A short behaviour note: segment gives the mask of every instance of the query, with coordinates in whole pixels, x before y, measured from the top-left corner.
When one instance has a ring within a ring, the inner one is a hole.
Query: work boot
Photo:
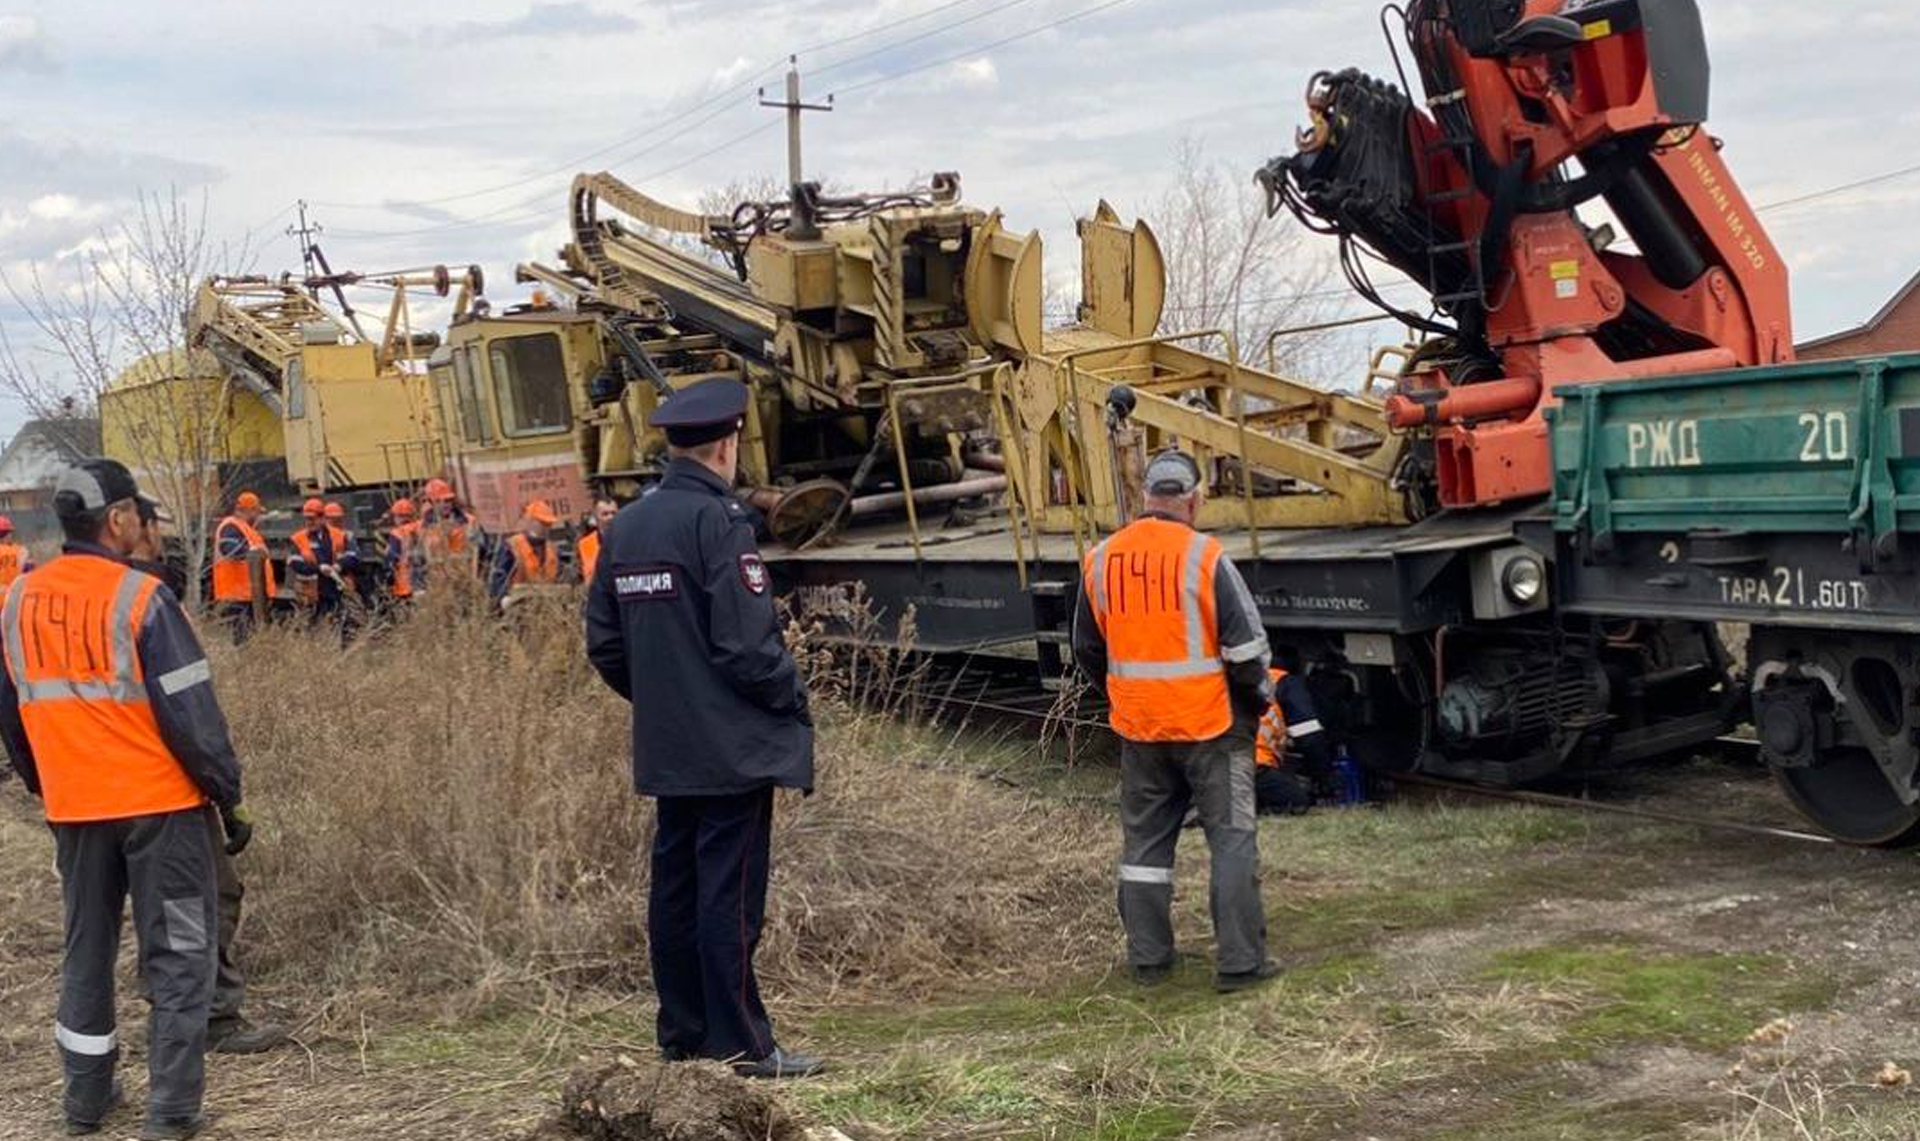
[[[175,1117],[149,1118],[139,1135],[140,1141],[186,1141],[198,1135],[210,1122],[210,1117],[203,1112],[189,1117]]]
[[[1267,959],[1256,969],[1243,972],[1217,974],[1215,980],[1215,991],[1223,994],[1237,992],[1258,986],[1279,976],[1283,972],[1280,966],[1275,960]]]
[[[1137,984],[1146,987],[1158,986],[1170,978],[1175,964],[1171,962],[1157,964],[1135,965],[1130,968],[1133,981]]]
[[[240,1016],[210,1024],[208,1035],[208,1051],[216,1053],[235,1055],[246,1055],[268,1052],[286,1043],[290,1037],[285,1028],[272,1024],[257,1025]]]
[[[778,1079],[811,1077],[819,1073],[826,1067],[824,1061],[816,1057],[790,1053],[777,1046],[769,1055],[756,1061],[734,1063],[733,1070],[742,1077],[761,1079]]]
[[[659,1051],[660,1061],[670,1064],[698,1060],[699,1055],[683,1047],[677,1046],[662,1046]]]
[[[117,1078],[112,1081],[109,1095],[97,1118],[89,1121],[68,1117],[65,1122],[65,1131],[68,1136],[83,1136],[97,1133],[102,1129],[107,1118],[125,1102],[123,1083]]]

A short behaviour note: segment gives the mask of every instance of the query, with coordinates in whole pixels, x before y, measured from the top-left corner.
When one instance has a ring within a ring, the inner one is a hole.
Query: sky
[[[786,55],[797,52],[808,99],[833,95],[834,111],[806,118],[806,174],[850,188],[896,187],[936,170],[960,170],[967,201],[1004,210],[1010,227],[1042,229],[1053,274],[1073,272],[1072,220],[1104,196],[1130,217],[1166,190],[1174,149],[1189,137],[1237,180],[1290,146],[1308,76],[1325,67],[1392,71],[1373,5],[1310,0],[424,0],[293,5],[245,0],[0,0],[0,272],[11,281],[76,265],[101,232],[125,220],[144,190],[204,195],[215,231],[254,252],[253,271],[298,269],[293,202],[306,199],[332,264],[369,272],[437,263],[483,265],[496,304],[520,299],[510,269],[520,259],[550,260],[566,236],[566,188],[574,171],[608,169],[659,198],[692,206],[704,189],[785,172],[782,117],[757,105],[756,83],[777,96]],[[1803,0],[1700,0],[1713,64],[1711,130],[1752,203],[1765,206],[1920,164],[1920,7],[1897,3],[1808,4]],[[1920,171],[1761,213],[1792,269],[1797,338],[1858,324],[1920,268]],[[0,293],[0,323],[18,346],[35,344],[19,310]],[[0,398],[0,436],[17,426],[22,410]]]

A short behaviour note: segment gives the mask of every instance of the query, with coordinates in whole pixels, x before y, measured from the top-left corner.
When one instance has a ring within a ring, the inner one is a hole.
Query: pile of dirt
[[[615,1062],[576,1072],[565,1085],[559,1116],[528,1141],[559,1141],[564,1138],[587,1138],[593,1141],[803,1141],[804,1131],[773,1096],[770,1085],[744,1080],[717,1063],[640,1063],[623,1056]]]

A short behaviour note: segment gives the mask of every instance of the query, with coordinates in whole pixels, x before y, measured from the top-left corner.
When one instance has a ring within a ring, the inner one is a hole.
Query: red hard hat
[[[437,477],[427,480],[424,491],[426,498],[436,501],[453,499],[456,495],[449,483],[443,479]]]
[[[390,510],[392,515],[397,518],[412,518],[415,513],[415,506],[411,499],[405,498],[400,498],[393,503]]]
[[[327,502],[324,507],[324,514],[327,519],[344,519],[346,514],[342,505],[336,502]]]
[[[263,506],[260,497],[252,491],[241,491],[235,499],[235,510],[259,510]]]
[[[310,498],[302,505],[302,512],[304,516],[317,518],[323,516],[325,511],[325,504],[319,498]]]
[[[14,525],[9,517],[0,513],[0,535],[11,534],[14,529]]]

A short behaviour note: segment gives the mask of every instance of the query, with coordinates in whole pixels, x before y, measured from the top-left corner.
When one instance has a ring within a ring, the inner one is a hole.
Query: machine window
[[[477,379],[478,363],[476,350],[470,348],[453,352],[452,359],[455,382],[455,397],[464,438],[469,442],[483,444],[491,442],[481,390]]]
[[[288,361],[284,370],[285,386],[285,416],[290,419],[301,419],[305,417],[305,393],[304,369],[303,362],[296,357]]]
[[[529,435],[569,428],[570,411],[561,343],[556,334],[538,334],[494,341],[489,350],[489,366],[505,434],[509,436]]]

